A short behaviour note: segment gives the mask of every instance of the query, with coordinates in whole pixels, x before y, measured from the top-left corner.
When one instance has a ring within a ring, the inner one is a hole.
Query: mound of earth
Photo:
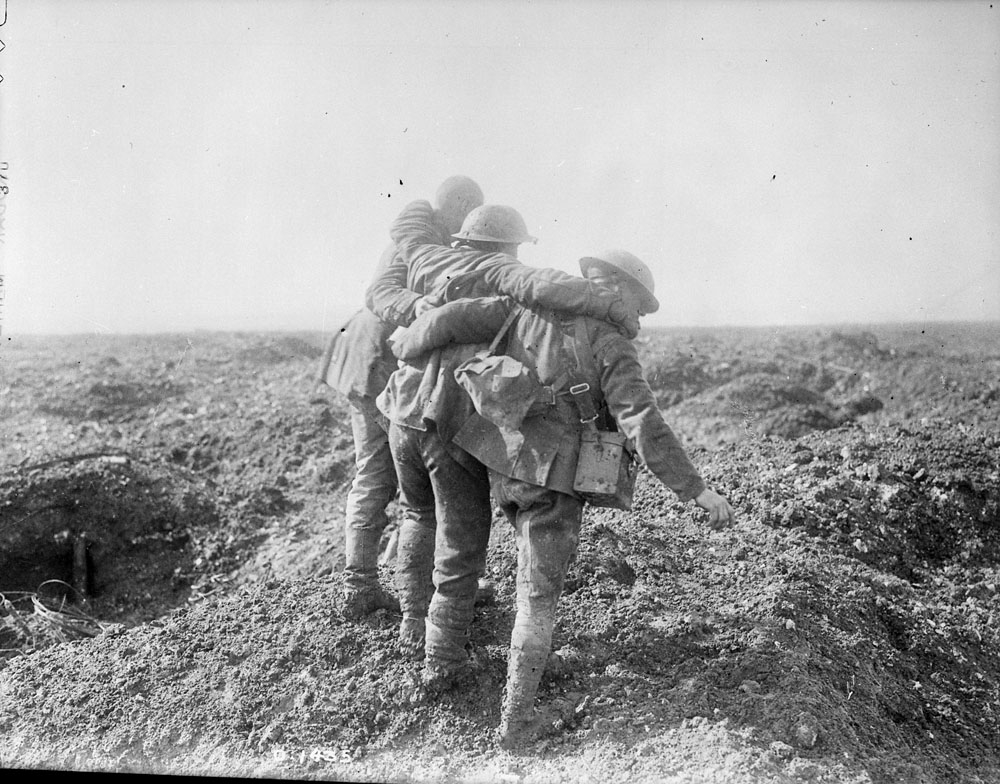
[[[749,437],[774,435],[789,438],[796,438],[816,430],[828,430],[848,420],[850,416],[837,408],[820,393],[799,384],[789,382],[777,374],[750,373],[683,401],[670,410],[669,417],[695,423],[685,434],[689,439],[717,446],[741,441]]]
[[[513,754],[494,743],[513,607],[515,553],[510,525],[497,518],[487,563],[497,596],[477,609],[471,646],[476,676],[430,703],[414,689],[419,666],[401,659],[394,648],[396,618],[382,614],[349,624],[335,610],[340,581],[343,494],[352,474],[353,451],[344,403],[315,390],[311,375],[322,337],[302,336],[308,349],[273,336],[198,335],[72,343],[23,342],[0,354],[0,408],[5,428],[0,505],[5,549],[53,555],[20,563],[23,591],[47,575],[78,584],[81,549],[95,637],[11,651],[0,663],[0,766],[397,781],[545,781],[616,780],[692,782],[982,782],[1000,779],[1000,601],[997,597],[999,449],[995,398],[996,330],[977,342],[973,330],[942,347],[915,331],[653,331],[641,346],[648,368],[672,369],[674,387],[655,387],[706,478],[732,499],[740,521],[731,531],[710,533],[696,507],[679,503],[643,471],[631,513],[588,508],[579,554],[569,573],[539,698],[547,728],[539,742]],[[180,392],[129,408],[71,407],[74,382],[89,391],[103,368],[142,399],[167,383]],[[148,599],[126,587],[148,578]],[[925,389],[933,374],[955,381]]]

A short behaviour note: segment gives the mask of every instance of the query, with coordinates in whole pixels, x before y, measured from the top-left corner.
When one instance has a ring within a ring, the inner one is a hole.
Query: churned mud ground
[[[935,324],[903,327],[728,330],[643,330],[640,350],[661,406],[708,480],[732,500],[740,521],[731,531],[709,532],[699,509],[679,503],[646,473],[640,475],[633,511],[588,510],[578,558],[571,569],[539,702],[548,717],[545,737],[514,754],[494,743],[513,609],[514,547],[508,524],[497,518],[488,561],[497,597],[479,607],[472,635],[476,677],[431,705],[411,699],[419,666],[401,660],[394,650],[395,619],[380,613],[356,625],[343,622],[335,608],[342,564],[342,508],[354,464],[346,405],[311,381],[324,338],[317,334],[191,334],[147,336],[4,337],[0,352],[0,763],[3,767],[383,781],[567,782],[997,782],[1000,773],[1000,325]]]

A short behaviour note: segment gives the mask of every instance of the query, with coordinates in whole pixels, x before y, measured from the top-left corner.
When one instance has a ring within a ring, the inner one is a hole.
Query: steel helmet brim
[[[526,224],[520,213],[515,209],[506,205],[484,204],[471,211],[466,217],[460,230],[451,236],[455,239],[510,244],[518,244],[538,241],[528,233]]]
[[[473,232],[459,232],[450,236],[455,239],[461,239],[477,241],[494,242],[511,242],[515,244],[531,243],[536,244],[539,240],[535,237],[527,234],[521,235],[517,240],[500,240],[494,237],[483,235]]]

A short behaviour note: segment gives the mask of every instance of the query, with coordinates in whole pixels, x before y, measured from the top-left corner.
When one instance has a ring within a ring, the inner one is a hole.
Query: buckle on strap
[[[556,391],[554,387],[550,385],[542,385],[541,389],[542,393],[540,394],[537,402],[550,406],[556,406]]]
[[[572,395],[580,416],[580,422],[585,424],[593,422],[599,417],[593,399],[589,393],[591,388],[588,383],[584,382],[573,385],[569,389],[570,395]]]

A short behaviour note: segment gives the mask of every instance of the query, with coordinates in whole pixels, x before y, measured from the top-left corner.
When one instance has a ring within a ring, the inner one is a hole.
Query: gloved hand
[[[616,325],[621,333],[629,339],[634,339],[637,335],[640,327],[638,313],[631,309],[627,308],[622,299],[616,299],[610,304],[608,312],[608,320]]]
[[[731,526],[735,521],[735,515],[733,509],[726,499],[711,489],[706,488],[694,499],[696,504],[709,512],[709,527],[713,530],[719,530]]]

